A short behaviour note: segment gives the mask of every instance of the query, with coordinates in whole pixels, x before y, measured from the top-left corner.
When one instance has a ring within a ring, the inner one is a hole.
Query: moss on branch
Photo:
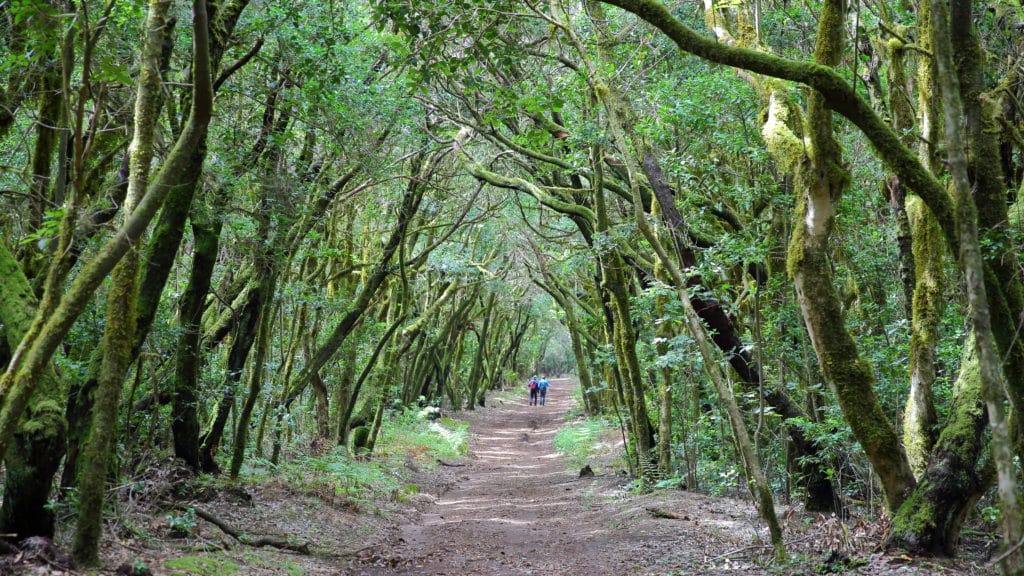
[[[861,130],[873,145],[884,162],[916,193],[923,199],[939,220],[952,253],[958,253],[955,220],[951,202],[945,188],[921,163],[912,151],[901,142],[898,135],[853,88],[837,71],[828,66],[793,60],[754,50],[724,45],[703,36],[686,26],[671,14],[665,6],[655,0],[604,0],[604,2],[631,12],[660,30],[676,43],[681,50],[712,62],[758,73],[763,75],[801,83],[815,89],[823,96],[828,107],[848,119]]]

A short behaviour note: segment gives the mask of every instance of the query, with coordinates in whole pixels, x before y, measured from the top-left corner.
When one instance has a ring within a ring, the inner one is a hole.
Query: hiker
[[[537,376],[533,375],[529,381],[528,385],[529,391],[529,404],[532,406],[536,405],[538,401],[538,383]]]
[[[539,402],[541,406],[545,404],[546,395],[549,385],[549,383],[543,375],[537,383],[537,388],[539,391]]]

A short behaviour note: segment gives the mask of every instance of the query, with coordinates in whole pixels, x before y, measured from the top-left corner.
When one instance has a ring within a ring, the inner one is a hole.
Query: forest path
[[[678,519],[654,518],[646,508],[666,505],[640,497],[627,497],[621,488],[625,478],[613,475],[580,478],[553,446],[553,437],[565,423],[568,410],[574,406],[569,391],[578,384],[566,378],[553,380],[545,406],[529,406],[525,390],[522,397],[458,415],[469,420],[471,460],[456,472],[456,484],[425,510],[417,523],[401,525],[387,550],[378,549],[371,562],[352,567],[355,573],[373,575],[546,575],[707,574],[702,562],[749,542],[758,524],[750,508],[736,501],[676,491],[668,508]],[[733,566],[743,573],[763,573],[754,566]]]

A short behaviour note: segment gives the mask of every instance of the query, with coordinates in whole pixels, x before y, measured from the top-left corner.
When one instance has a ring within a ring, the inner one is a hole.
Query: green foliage
[[[21,245],[34,243],[38,243],[40,249],[45,249],[54,238],[58,235],[64,212],[62,207],[57,209],[49,210],[44,211],[44,219],[41,225],[34,231],[26,236],[18,242]]]
[[[307,489],[327,487],[333,495],[359,507],[367,506],[378,494],[398,494],[403,492],[404,486],[395,470],[391,469],[386,463],[353,459],[340,449],[321,457],[307,457],[291,463],[284,467],[283,474],[286,478],[290,478],[291,482]]]
[[[610,424],[606,419],[599,417],[594,417],[577,420],[560,429],[556,434],[553,441],[557,450],[567,456],[572,465],[577,468],[589,463],[592,459],[602,449],[598,446],[610,429]]]
[[[468,452],[468,424],[447,418],[428,422],[419,417],[419,411],[411,409],[396,413],[390,418],[386,418],[378,443],[377,449],[380,454],[393,456],[402,455],[410,455],[420,461],[435,461],[439,459],[450,459],[465,456]]]
[[[182,538],[193,536],[197,528],[197,518],[194,508],[188,508],[183,511],[165,516],[169,530],[172,536]]]
[[[320,492],[326,489],[332,495],[360,508],[371,507],[373,501],[383,495],[401,501],[420,490],[417,486],[404,480],[407,470],[405,466],[409,458],[424,466],[435,466],[438,459],[453,459],[466,455],[468,435],[466,424],[445,418],[429,422],[419,418],[416,410],[406,410],[386,418],[378,439],[374,459],[354,458],[341,448],[321,456],[300,458],[286,462],[278,468],[277,475],[299,489]]]

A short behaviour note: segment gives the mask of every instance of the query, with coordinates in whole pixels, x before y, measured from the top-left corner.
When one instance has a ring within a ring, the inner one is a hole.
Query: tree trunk
[[[6,477],[4,482],[3,505],[0,509],[0,533],[15,534],[19,540],[34,536],[54,537],[55,517],[48,505],[52,479],[64,455],[66,426],[61,405],[65,392],[62,384],[52,366],[48,366],[42,376],[38,391],[30,401],[5,460]],[[4,243],[0,240],[0,277],[5,278],[0,284],[0,320],[8,349],[14,350],[31,326],[36,306],[35,298],[30,284],[17,261]]]
[[[679,299],[684,309],[686,325],[700,352],[706,372],[714,383],[724,406],[752,496],[756,499],[759,512],[769,527],[771,542],[779,559],[786,556],[781,527],[776,514],[772,495],[761,465],[760,458],[751,441],[734,395],[731,382],[725,375],[712,350],[708,333],[693,305],[681,273],[671,260],[647,219],[637,180],[640,170],[635,157],[626,154],[626,170],[630,176],[634,218],[642,235],[652,247],[660,263],[676,283]],[[616,103],[598,92],[597,96],[604,106],[612,134],[622,147],[631,145],[635,148],[642,148],[642,144],[626,136]],[[601,172],[599,166],[595,170],[599,184],[601,179]],[[599,197],[598,220],[600,224],[602,217]],[[643,461],[642,456],[638,456],[638,460]]]
[[[223,393],[217,404],[214,417],[200,441],[200,470],[212,473],[220,472],[220,468],[215,459],[216,453],[224,434],[230,413],[235,403],[238,384],[241,379],[249,353],[255,341],[260,315],[263,304],[258,294],[246,301],[246,306],[240,313],[234,329],[225,369]],[[252,292],[258,293],[258,288]]]
[[[79,483],[80,505],[72,552],[76,565],[93,567],[99,563],[99,542],[102,531],[102,512],[105,499],[106,483],[116,435],[118,408],[125,375],[131,362],[131,353],[135,335],[136,277],[140,262],[133,254],[120,261],[114,269],[108,294],[107,311],[103,342],[103,357],[97,385],[89,442],[84,451],[83,473]],[[162,86],[160,64],[170,0],[150,0],[136,105],[134,135],[130,150],[130,166],[128,192],[125,199],[124,214],[126,220],[144,195],[148,182],[153,153],[158,101]],[[195,25],[205,24],[197,15]]]
[[[897,242],[899,247],[901,283],[906,295],[907,316],[911,324],[911,338],[909,360],[910,386],[904,412],[902,439],[914,477],[920,478],[927,467],[928,455],[936,440],[938,423],[932,389],[936,376],[936,347],[942,307],[943,241],[940,230],[931,213],[916,196],[907,194],[906,186],[895,175],[885,181],[897,226]],[[915,147],[915,118],[906,71],[905,62],[909,49],[902,41],[894,39],[885,44],[889,61],[888,72],[888,100],[894,129],[900,134],[905,146]],[[919,117],[922,123],[920,153],[921,163],[934,169],[929,150],[938,136],[932,121],[934,100],[931,88],[934,76],[934,60],[922,57],[918,65]],[[923,50],[931,51],[931,34],[928,26],[919,30],[918,43]],[[921,8],[927,21],[926,5],[922,4]]]
[[[795,423],[809,418],[782,388],[766,385],[760,366],[744,344],[727,312],[715,298],[691,296],[691,302],[702,320],[708,327],[713,343],[722,351],[748,391],[764,391],[765,399],[786,421],[786,431],[792,443],[796,458],[800,481],[806,490],[805,507],[812,511],[833,511],[842,506],[832,484],[819,463],[824,450]],[[649,153],[643,157],[643,167],[673,237],[673,244],[682,265],[686,267],[696,266],[697,262],[692,250],[685,245],[686,239],[681,236],[686,227],[684,219],[674,204],[674,198],[656,158]],[[699,276],[691,276],[687,281],[687,288],[697,288],[702,282]]]
[[[623,397],[630,412],[629,428],[635,442],[637,463],[650,460],[654,442],[654,432],[649,418],[642,372],[636,352],[636,338],[633,327],[628,294],[624,274],[625,264],[619,253],[614,247],[598,259],[601,272],[601,286],[608,296],[611,310],[609,331],[613,340],[618,368],[622,377]],[[600,176],[595,187],[596,230],[600,233],[606,232],[610,226]],[[592,151],[592,168],[599,176],[604,157]]]
[[[968,512],[988,486],[988,477],[977,468],[985,455],[984,429],[986,420],[985,405],[978,358],[973,354],[962,362],[960,377],[954,390],[954,406],[930,456],[930,462],[916,490],[894,517],[889,543],[914,552],[945,555],[954,554],[962,524]],[[1003,253],[988,260],[985,287],[995,340],[1005,361],[1003,367],[1010,382],[1019,381],[1020,377],[1012,377],[1020,368],[1020,340],[1012,335],[1017,331],[1007,326],[1018,315],[1020,280],[1014,273],[1006,277],[1005,265],[1015,263],[1016,255]],[[967,160],[970,167],[975,161],[983,165],[977,169],[988,170],[985,138],[992,138],[988,130],[981,130],[976,72],[960,71],[963,98],[965,137],[973,153]],[[981,230],[995,230],[1005,225],[1005,203],[993,188],[998,179],[988,176],[976,179],[974,201],[979,206],[978,223]],[[978,66],[974,35],[969,30],[955,33],[951,39],[961,67]],[[919,20],[926,23],[931,20],[930,3],[922,3]],[[953,20],[960,26],[971,27],[970,17],[954,13]],[[964,345],[965,356],[978,345],[970,338]],[[921,119],[926,129],[939,119],[935,116]],[[931,113],[931,106],[921,106],[922,112]],[[931,85],[924,81],[922,90],[931,90]],[[969,167],[968,174],[974,173],[976,169]],[[927,32],[922,37],[931,38]]]
[[[398,211],[398,220],[384,247],[382,255],[363,285],[355,301],[305,366],[293,379],[286,383],[287,393],[283,404],[286,410],[302,392],[307,384],[312,373],[320,370],[337,352],[355,327],[357,322],[368,308],[371,301],[377,294],[389,274],[389,265],[405,236],[407,229],[418,211],[426,186],[425,182],[437,167],[442,155],[436,154],[424,163],[425,153],[416,159],[413,165],[415,177],[409,183]]]
[[[330,436],[329,399],[329,394],[326,385],[317,372],[311,379],[311,386],[315,399],[316,419],[316,439],[317,443],[325,442]]]
[[[984,62],[987,56],[983,53],[974,24],[974,2],[970,0],[950,0],[950,40],[962,105],[962,144],[966,157],[966,179],[975,208],[978,240],[992,240],[992,254],[984,256],[979,271],[984,291],[986,312],[998,349],[999,363],[1005,372],[1006,390],[1016,430],[1024,432],[1024,340],[1021,336],[1020,323],[1024,317],[1024,277],[1021,273],[1019,246],[1003,239],[1015,233],[1007,228],[1009,220],[1006,185],[997,159],[999,155],[998,126],[991,103],[1000,89],[994,89],[992,94],[985,94]],[[956,224],[962,242],[965,231],[958,212]],[[960,262],[963,273],[969,278],[965,262]],[[985,360],[981,358],[983,375],[986,371]],[[939,74],[940,85],[944,78]]]
[[[959,232],[960,247],[959,260],[964,273],[971,323],[974,333],[982,393],[986,406],[992,435],[991,454],[997,469],[997,485],[1002,519],[1004,552],[999,558],[1004,575],[1024,574],[1024,552],[1020,548],[1022,518],[1017,494],[1016,467],[1004,404],[1007,400],[1018,410],[1022,409],[1014,395],[1013,388],[1008,388],[1001,357],[994,338],[978,234],[978,208],[972,195],[972,184],[969,173],[962,122],[965,116],[960,93],[961,86],[954,72],[949,13],[941,1],[933,4],[931,17],[938,82],[942,101],[944,134]],[[972,21],[971,2],[953,0],[954,29],[961,35],[972,36]],[[980,59],[962,53],[962,75],[969,76],[980,73]],[[991,189],[995,184],[979,183],[974,190]],[[978,85],[969,83],[964,86],[968,91]],[[960,47],[971,43],[961,40]],[[968,114],[968,127],[973,122]],[[999,172],[988,168],[998,177]],[[975,177],[985,178],[976,172]]]
[[[162,294],[180,246],[186,221],[198,186],[206,153],[207,127],[210,118],[197,118],[201,123],[193,123],[193,114],[184,126],[179,125],[176,133],[178,141],[188,140],[187,147],[182,147],[174,165],[168,160],[158,176],[159,186],[166,194],[158,220],[143,252],[144,269],[138,282],[134,344],[131,351],[131,361],[137,357],[153,323]],[[90,376],[72,390],[67,412],[69,431],[69,449],[61,484],[66,487],[73,485],[78,471],[78,455],[86,440],[100,364],[99,359],[101,350],[97,347],[96,358],[90,366]],[[209,71],[217,70],[226,45],[231,39],[238,18],[250,0],[233,0],[223,5],[209,5],[209,12],[213,23],[210,28]],[[169,39],[174,31],[172,16],[164,30],[164,44],[161,48],[161,70],[166,70],[170,60]],[[201,110],[206,108],[205,96],[200,98],[190,93],[184,100],[198,101]],[[164,101],[162,93],[157,97],[156,105],[158,112]],[[211,97],[217,88],[210,84]],[[98,226],[100,222],[94,221],[92,226]]]
[[[208,294],[218,251],[222,220],[216,212],[221,202],[216,202],[212,214],[204,214],[202,209],[194,209],[191,218],[194,242],[193,258],[188,284],[179,304],[180,332],[175,359],[175,371],[171,419],[171,426],[174,442],[175,455],[193,469],[198,470],[200,466],[200,429],[198,417],[198,397],[199,375],[202,365],[201,342],[201,323],[205,299]],[[223,194],[218,191],[217,198],[223,198]]]
[[[985,474],[976,466],[986,453],[986,446],[982,436],[987,420],[982,397],[978,363],[972,335],[963,346],[964,353],[959,374],[953,390],[953,402],[946,423],[929,455],[929,464],[917,485],[906,500],[894,514],[887,544],[917,554],[953,556],[964,520],[990,485]]]
[[[248,391],[238,416],[235,430],[234,447],[230,468],[230,477],[235,480],[240,472],[244,459],[252,414],[260,395],[272,331],[274,306],[273,302],[276,283],[276,274],[271,270],[263,272],[271,277],[261,279],[260,292],[262,296],[260,300],[264,302],[259,313],[259,324],[256,336],[256,350],[250,371]]]
[[[913,236],[912,243],[915,267],[915,283],[913,299],[913,313],[911,317],[910,370],[910,385],[904,416],[903,441],[907,451],[908,460],[916,476],[920,478],[927,467],[930,452],[936,441],[938,420],[934,404],[932,386],[936,377],[936,348],[943,301],[943,280],[942,259],[943,247],[940,229],[928,209],[915,197],[908,197],[906,205]]]

